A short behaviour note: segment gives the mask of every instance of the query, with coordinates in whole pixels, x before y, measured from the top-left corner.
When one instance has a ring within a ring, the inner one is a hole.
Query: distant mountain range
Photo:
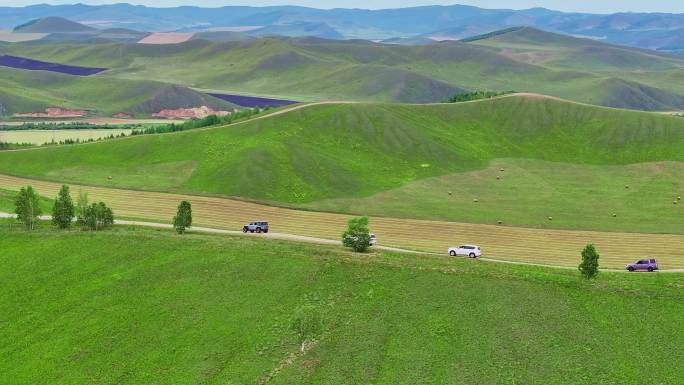
[[[521,10],[492,10],[460,5],[446,6],[429,6],[383,10],[337,9],[327,10],[290,6],[257,7],[235,6],[216,8],[183,7],[169,8],[154,8],[124,4],[92,6],[78,4],[57,6],[37,5],[20,8],[0,7],[0,29],[8,29],[49,16],[60,16],[99,29],[121,28],[144,31],[204,31],[237,32],[248,35],[314,36],[332,39],[353,39],[384,40],[407,44],[425,44],[433,40],[461,39],[515,26],[530,26],[549,31],[592,38],[612,43],[671,52],[684,51],[684,14],[642,13],[621,13],[606,15],[561,12],[540,8]]]

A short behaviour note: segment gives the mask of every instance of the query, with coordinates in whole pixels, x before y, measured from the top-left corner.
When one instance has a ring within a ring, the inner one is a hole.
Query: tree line
[[[114,213],[104,202],[89,203],[88,194],[80,191],[76,204],[72,199],[69,186],[63,185],[54,201],[51,219],[53,225],[60,229],[70,229],[74,223],[83,230],[99,231],[109,228],[114,225]],[[19,222],[23,223],[28,230],[35,230],[43,212],[40,203],[41,198],[37,191],[31,186],[21,188],[15,199],[15,213]]]
[[[495,97],[502,96],[515,93],[517,91],[473,91],[475,92],[460,93],[453,96],[446,102],[451,103],[458,103],[477,100],[490,99]]]

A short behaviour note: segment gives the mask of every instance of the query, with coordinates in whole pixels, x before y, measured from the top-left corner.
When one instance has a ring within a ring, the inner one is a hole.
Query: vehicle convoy
[[[656,259],[645,259],[637,261],[636,263],[626,265],[626,269],[631,272],[638,271],[645,271],[652,272],[659,269]]]
[[[481,248],[475,245],[461,245],[463,246],[453,247],[449,249],[449,255],[453,257],[460,256],[466,256],[472,258],[477,258],[482,255]]]
[[[243,226],[243,232],[246,233],[248,232],[253,233],[268,233],[269,231],[269,226],[268,222],[262,221],[255,221]]]

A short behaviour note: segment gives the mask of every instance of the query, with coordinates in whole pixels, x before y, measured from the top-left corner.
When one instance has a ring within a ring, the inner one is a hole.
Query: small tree
[[[173,225],[176,230],[179,234],[184,234],[187,228],[192,226],[192,210],[191,203],[187,201],[183,201],[178,205],[177,215],[173,219]]]
[[[31,230],[35,229],[36,224],[42,212],[40,206],[40,198],[37,192],[30,186],[22,187],[15,200],[15,213],[17,214],[17,218],[20,222],[24,223],[27,229]]]
[[[63,185],[54,203],[52,213],[52,223],[62,229],[68,229],[71,225],[75,215],[75,209],[73,201],[70,195],[70,191],[69,186]]]
[[[578,268],[581,273],[586,279],[590,279],[594,278],[598,275],[599,269],[599,255],[594,245],[589,243],[584,249],[581,254],[582,258],[582,261]]]
[[[347,230],[343,233],[342,238],[343,245],[353,249],[357,252],[366,252],[370,246],[370,232],[368,228],[369,221],[369,217],[360,217],[358,218],[354,218],[349,221]]]
[[[89,206],[88,193],[81,190],[79,190],[79,194],[76,207],[77,217],[77,222],[80,227],[85,227],[85,218],[86,212]]]
[[[95,231],[102,230],[111,227],[114,222],[114,218],[112,210],[105,205],[104,201],[97,204],[94,203],[90,206],[86,208],[83,220],[84,228]]]
[[[313,305],[305,305],[296,309],[291,322],[291,329],[297,334],[298,342],[300,346],[300,352],[304,353],[306,343],[311,341],[320,336],[323,331],[323,321],[321,315]]]

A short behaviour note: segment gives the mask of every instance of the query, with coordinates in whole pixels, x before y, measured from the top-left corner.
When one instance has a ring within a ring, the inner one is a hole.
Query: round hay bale
[[[678,201],[681,201],[682,199],[681,195],[680,197],[679,195],[677,198]]]
[[[500,220],[496,222],[498,223],[496,224],[502,225],[503,223],[504,222]]]
[[[553,219],[553,217],[549,216],[548,219],[550,221],[554,220]]]
[[[500,168],[500,172],[504,172],[506,170],[504,168]]]
[[[112,176],[108,176],[108,180],[112,180],[114,178]]]
[[[631,187],[629,185],[625,185],[625,189],[629,189]]]
[[[496,179],[499,180],[502,178],[499,176],[497,176]]]
[[[474,204],[475,203],[478,203],[480,201],[477,199],[473,199]]]
[[[449,196],[453,195],[453,194],[450,190],[448,193]]]
[[[673,200],[673,204],[677,205],[678,203],[679,202],[675,200],[674,202]]]
[[[618,214],[614,213],[612,215],[614,218],[618,216],[616,215]]]

